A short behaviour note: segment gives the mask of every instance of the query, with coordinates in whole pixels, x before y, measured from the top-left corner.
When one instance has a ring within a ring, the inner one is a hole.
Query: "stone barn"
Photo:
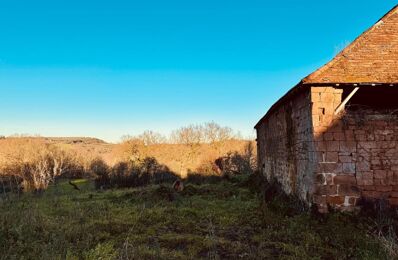
[[[363,201],[385,200],[392,206],[398,206],[398,6],[396,6],[328,63],[305,78],[274,104],[262,119],[256,124],[259,168],[268,179],[278,182],[286,193],[296,195],[310,205],[316,205],[320,212],[327,212],[330,207],[342,210],[352,210],[359,207]]]

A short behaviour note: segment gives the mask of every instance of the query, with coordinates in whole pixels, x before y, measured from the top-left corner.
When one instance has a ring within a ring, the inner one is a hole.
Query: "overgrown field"
[[[141,188],[101,191],[96,191],[93,184],[86,180],[75,181],[82,191],[76,190],[66,181],[51,187],[41,195],[24,194],[19,198],[0,199],[0,259],[199,259],[262,259],[271,258],[296,259],[388,259],[381,242],[369,233],[371,222],[363,219],[336,213],[324,218],[300,211],[290,204],[277,198],[267,204],[262,203],[262,197],[248,189],[247,175],[211,184],[194,185],[188,184],[182,193],[177,194],[167,185],[153,185]]]

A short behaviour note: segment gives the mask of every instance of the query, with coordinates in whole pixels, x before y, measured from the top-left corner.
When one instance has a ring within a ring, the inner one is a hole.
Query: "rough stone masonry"
[[[305,78],[277,102],[271,108],[255,127],[257,131],[258,158],[259,168],[267,178],[280,184],[286,193],[296,195],[308,204],[317,206],[320,212],[326,212],[331,208],[342,210],[353,210],[358,208],[363,201],[385,200],[392,207],[398,206],[398,35],[398,7],[396,6],[368,30],[327,64]]]

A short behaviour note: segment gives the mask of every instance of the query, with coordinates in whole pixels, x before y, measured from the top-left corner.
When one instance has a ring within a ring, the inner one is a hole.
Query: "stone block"
[[[370,163],[366,161],[361,161],[356,163],[356,167],[357,171],[369,171],[371,170]]]
[[[315,195],[337,195],[337,186],[335,185],[315,185]]]
[[[375,199],[379,199],[383,198],[383,194],[382,192],[374,191],[363,191],[362,193],[362,197],[366,198]]]
[[[327,162],[321,162],[317,164],[319,165],[318,166],[317,171],[319,173],[341,173],[342,171],[342,165],[341,163]]]
[[[326,152],[326,161],[329,162],[338,162],[339,160],[338,152]]]
[[[376,190],[376,191],[383,192],[389,192],[393,190],[393,187],[391,186],[381,185],[377,185],[375,186]]]
[[[345,133],[341,132],[336,132],[338,133],[333,133],[333,137],[335,141],[341,141],[345,140]]]
[[[395,207],[398,206],[398,198],[389,198],[388,200],[390,205]]]
[[[357,150],[357,143],[354,141],[340,141],[339,145],[340,149],[341,152],[345,152],[349,153],[356,152]]]
[[[334,133],[330,133],[326,132],[323,136],[325,141],[333,141],[334,139]]]
[[[326,204],[327,202],[327,198],[326,200],[327,196],[325,195],[314,195],[313,198],[313,203],[318,204]]]
[[[326,150],[330,152],[338,152],[340,150],[339,141],[326,141]]]
[[[327,196],[327,203],[333,205],[340,205],[344,204],[345,200],[345,196]]]
[[[374,173],[374,178],[377,179],[386,179],[387,177],[387,171],[385,170],[375,170]]]
[[[390,197],[398,198],[398,192],[397,191],[394,191],[390,192]]]
[[[350,174],[355,174],[356,170],[356,168],[355,163],[342,163],[342,165],[343,173]]]
[[[333,179],[334,184],[347,184],[356,185],[357,183],[355,176],[349,175],[336,175]]]
[[[359,197],[361,195],[361,191],[360,190],[357,186],[353,185],[341,184],[342,185],[338,185],[338,195],[343,196],[355,196]]]
[[[344,155],[340,155],[339,158],[339,162],[344,163],[351,163],[352,161],[352,156]]]

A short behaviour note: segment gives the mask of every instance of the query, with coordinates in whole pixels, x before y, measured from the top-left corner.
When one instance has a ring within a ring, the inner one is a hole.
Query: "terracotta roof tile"
[[[277,109],[281,105],[297,93],[313,84],[398,84],[398,4],[373,26],[361,35],[328,63],[302,80],[271,107],[266,114],[257,124],[255,128]]]
[[[374,25],[360,36],[352,43],[341,52],[331,61],[319,69],[302,80],[303,84],[312,83],[398,83],[398,4]]]

